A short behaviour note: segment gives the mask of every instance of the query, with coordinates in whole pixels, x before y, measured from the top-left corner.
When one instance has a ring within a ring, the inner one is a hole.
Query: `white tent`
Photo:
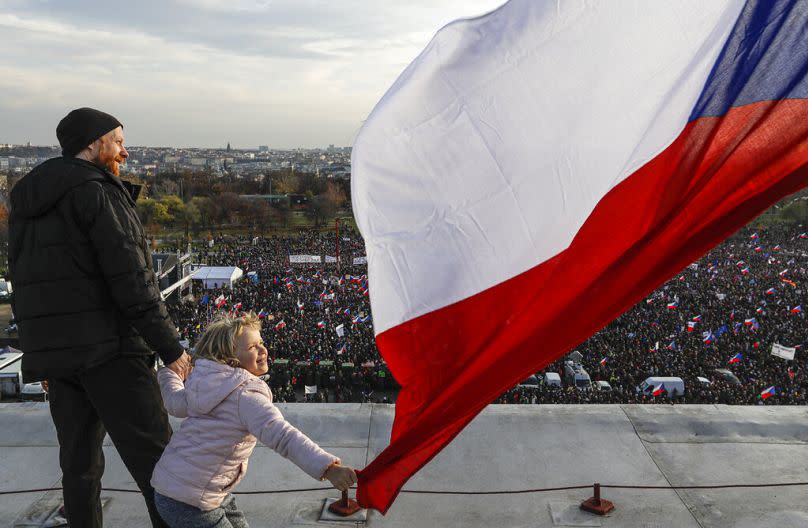
[[[226,286],[231,289],[234,283],[243,277],[243,270],[234,266],[199,266],[193,273],[193,279],[201,281],[204,289],[212,289]]]

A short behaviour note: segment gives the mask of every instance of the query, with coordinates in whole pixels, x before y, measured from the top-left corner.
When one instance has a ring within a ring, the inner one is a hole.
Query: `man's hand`
[[[166,366],[171,370],[177,374],[184,381],[190,373],[192,369],[191,361],[191,357],[184,351],[178,359]]]

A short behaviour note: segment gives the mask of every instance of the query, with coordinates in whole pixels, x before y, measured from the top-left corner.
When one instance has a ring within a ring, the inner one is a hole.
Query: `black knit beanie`
[[[73,110],[60,121],[56,129],[57,138],[62,149],[62,155],[71,157],[77,154],[100,137],[112,130],[122,125],[115,117],[95,109],[85,107]]]

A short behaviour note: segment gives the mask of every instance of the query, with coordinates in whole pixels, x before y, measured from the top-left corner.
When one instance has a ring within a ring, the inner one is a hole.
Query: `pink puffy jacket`
[[[155,468],[151,482],[155,490],[163,495],[207,511],[217,508],[224,498],[245,475],[249,458],[256,444],[257,439],[297,465],[306,473],[319,480],[331,464],[339,459],[324,451],[300,431],[287,422],[272,402],[272,395],[266,383],[245,370],[202,359],[195,362],[194,368],[184,386],[180,377],[165,367],[157,373],[166,408],[171,415],[185,419],[174,434]]]

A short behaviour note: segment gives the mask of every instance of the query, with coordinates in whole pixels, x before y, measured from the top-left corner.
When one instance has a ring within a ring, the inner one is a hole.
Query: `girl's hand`
[[[352,468],[335,463],[329,467],[324,476],[337,489],[341,491],[346,491],[357,482],[357,477],[355,472]]]

